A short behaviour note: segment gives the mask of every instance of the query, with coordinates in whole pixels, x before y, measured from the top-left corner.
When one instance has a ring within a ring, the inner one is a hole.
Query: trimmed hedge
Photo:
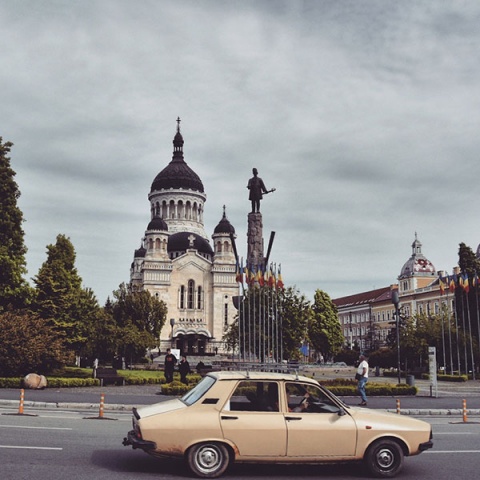
[[[19,377],[12,377],[6,378],[2,377],[1,379],[0,377],[0,388],[22,388],[23,380],[23,378]]]
[[[408,385],[378,384],[366,384],[366,392],[368,396],[397,396],[416,395],[418,391],[417,387]],[[327,389],[337,396],[355,396],[359,394],[356,386],[339,386],[326,386]]]
[[[178,396],[182,396],[188,391],[193,388],[194,384],[189,384],[187,385],[175,380],[168,384],[162,385],[162,394],[167,395]]]

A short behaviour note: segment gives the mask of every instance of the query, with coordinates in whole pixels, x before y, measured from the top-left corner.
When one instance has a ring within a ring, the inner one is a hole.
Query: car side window
[[[279,411],[279,391],[277,382],[255,381],[240,381],[229,401],[229,411],[249,411],[272,412]]]
[[[286,394],[289,412],[312,413],[337,413],[340,409],[322,389],[314,385],[297,382],[289,382],[285,384]]]

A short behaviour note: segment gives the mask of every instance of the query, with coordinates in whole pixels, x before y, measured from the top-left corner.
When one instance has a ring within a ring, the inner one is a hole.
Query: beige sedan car
[[[216,478],[223,474],[232,462],[267,463],[292,463],[363,462],[371,474],[377,477],[392,477],[400,471],[405,456],[416,455],[433,446],[431,426],[423,421],[395,414],[348,406],[313,379],[298,375],[262,372],[240,372],[223,371],[209,373],[191,390],[182,397],[133,410],[133,428],[122,443],[156,456],[183,457],[194,475],[205,478]]]

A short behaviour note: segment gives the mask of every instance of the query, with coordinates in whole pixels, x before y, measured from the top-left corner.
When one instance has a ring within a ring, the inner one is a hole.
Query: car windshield
[[[193,404],[201,398],[210,388],[214,384],[216,380],[214,377],[206,376],[191,390],[186,393],[180,400],[188,406]]]

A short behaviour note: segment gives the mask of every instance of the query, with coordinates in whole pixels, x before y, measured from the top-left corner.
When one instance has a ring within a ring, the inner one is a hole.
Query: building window
[[[189,280],[188,284],[187,299],[187,309],[193,309],[194,307],[194,282],[193,280]]]
[[[185,286],[182,285],[180,288],[180,297],[179,301],[180,309],[184,309],[185,307]]]
[[[225,303],[224,306],[224,324],[226,328],[228,325],[228,303]]]
[[[203,295],[202,288],[200,285],[197,290],[197,308],[198,310],[202,310],[203,306]]]

